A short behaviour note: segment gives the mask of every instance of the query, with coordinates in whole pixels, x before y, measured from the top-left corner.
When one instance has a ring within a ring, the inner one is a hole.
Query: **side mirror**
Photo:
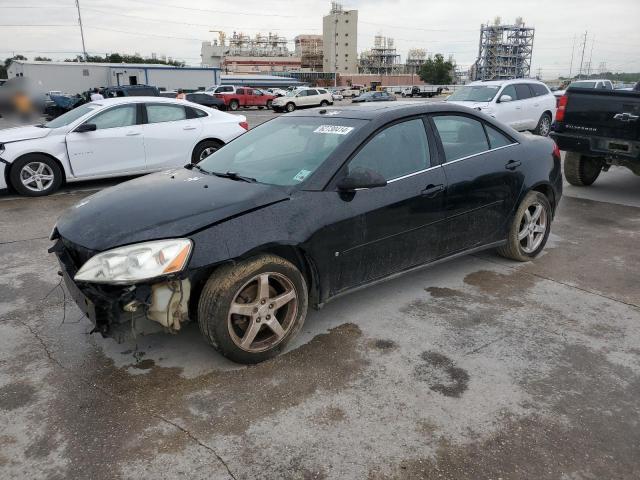
[[[94,131],[98,130],[96,124],[89,123],[85,123],[78,126],[75,130],[75,132],[80,133]]]
[[[502,95],[499,99],[499,101],[500,103],[509,102],[513,100],[513,98],[509,95]]]
[[[350,174],[340,180],[337,184],[338,190],[344,192],[351,192],[360,189],[366,189],[386,186],[388,181],[378,172],[366,168],[356,167]]]

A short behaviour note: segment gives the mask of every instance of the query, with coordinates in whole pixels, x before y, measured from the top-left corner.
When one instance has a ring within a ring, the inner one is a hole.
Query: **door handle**
[[[505,166],[505,169],[510,170],[514,170],[521,166],[523,162],[519,161],[510,160]]]
[[[198,127],[192,126],[186,126],[182,129],[185,130],[194,130]]]
[[[444,191],[444,186],[445,185],[441,184],[436,185],[430,184],[421,192],[421,195],[430,198],[437,196],[440,192]]]
[[[140,132],[128,132],[127,131],[126,136],[137,136],[141,134]]]

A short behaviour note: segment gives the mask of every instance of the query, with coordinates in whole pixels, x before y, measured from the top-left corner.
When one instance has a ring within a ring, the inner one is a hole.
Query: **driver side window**
[[[500,95],[501,98],[504,95],[509,95],[512,99],[513,101],[518,100],[518,95],[517,97],[516,91],[513,85],[509,85],[504,88],[504,89]]]
[[[430,157],[428,141],[423,121],[418,118],[399,123],[384,129],[375,135],[356,155],[350,162],[348,167],[350,172],[357,167],[373,170],[379,173],[388,181],[429,168],[430,164]]]
[[[136,124],[136,105],[124,105],[122,106],[114,107],[98,114],[85,123],[95,124],[97,130],[131,126]]]

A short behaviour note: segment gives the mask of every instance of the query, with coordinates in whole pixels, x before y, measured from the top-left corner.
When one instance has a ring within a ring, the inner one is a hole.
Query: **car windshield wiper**
[[[243,181],[249,183],[254,183],[258,181],[254,178],[242,176],[235,172],[227,171],[226,173],[210,171],[200,169],[203,171],[215,175],[219,177],[226,178],[239,181]]]

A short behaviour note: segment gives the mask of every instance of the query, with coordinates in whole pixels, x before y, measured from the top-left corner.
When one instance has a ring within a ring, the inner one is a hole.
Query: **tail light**
[[[244,121],[243,122],[239,122],[239,125],[246,130],[250,129],[249,128],[249,126],[248,122]]]
[[[564,121],[564,119],[566,108],[568,102],[568,98],[567,95],[563,95],[559,100],[558,103],[556,115],[556,122],[560,122]]]

